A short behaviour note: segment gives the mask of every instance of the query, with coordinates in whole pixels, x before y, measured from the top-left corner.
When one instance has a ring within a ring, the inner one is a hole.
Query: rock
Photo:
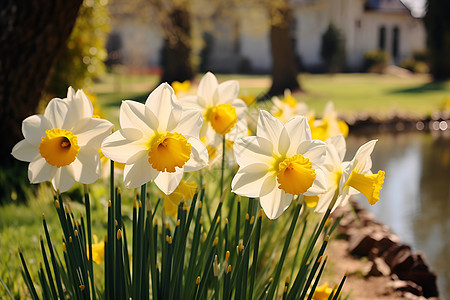
[[[411,250],[410,246],[402,244],[396,244],[386,250],[382,257],[388,265],[392,270],[393,263],[395,259],[395,258],[399,253],[404,252],[410,253],[412,251]]]
[[[411,281],[421,286],[423,291],[423,295],[428,298],[431,297],[439,297],[436,280],[436,275],[432,272],[428,271],[414,270],[410,270],[403,273],[397,273],[397,274],[401,280],[406,280]]]
[[[366,275],[365,274],[366,277],[375,276],[375,277],[380,276],[388,276],[392,273],[388,265],[381,258],[377,257],[372,261],[371,261],[365,273]]]
[[[425,300],[428,299],[422,296],[418,296],[408,292],[406,292],[402,294],[402,298],[412,300]]]
[[[350,236],[348,250],[351,255],[360,256],[360,257],[364,256],[368,256],[370,251],[373,247],[376,241],[375,240],[371,235],[363,232],[358,232]]]
[[[411,251],[411,250],[406,248],[397,252],[397,253],[393,258],[391,262],[391,268],[392,272],[396,274],[400,274],[408,271],[411,270],[414,264],[415,260],[414,261],[414,256]]]
[[[411,281],[397,280],[389,283],[387,287],[392,289],[396,291],[407,292],[413,294],[417,296],[421,296],[423,295],[422,291],[422,287]]]

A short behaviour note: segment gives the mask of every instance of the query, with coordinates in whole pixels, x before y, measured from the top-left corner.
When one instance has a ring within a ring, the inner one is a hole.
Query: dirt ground
[[[343,296],[350,295],[349,299],[353,299],[357,300],[362,299],[369,299],[374,300],[381,299],[385,300],[390,299],[405,299],[400,292],[396,292],[389,288],[389,284],[391,281],[390,277],[372,277],[364,278],[365,271],[371,263],[367,260],[355,258],[347,253],[348,242],[344,240],[338,240],[334,239],[330,244],[326,253],[329,257],[330,266],[328,266],[335,275],[334,282],[339,283],[343,274],[348,273],[348,277],[344,285],[343,292]]]

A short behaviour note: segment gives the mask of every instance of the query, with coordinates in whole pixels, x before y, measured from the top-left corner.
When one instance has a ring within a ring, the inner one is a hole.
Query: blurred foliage
[[[46,89],[46,98],[49,99],[57,96],[66,95],[68,86],[72,86],[75,89],[84,88],[92,82],[96,78],[103,74],[105,70],[105,66],[103,62],[107,59],[107,52],[105,46],[110,28],[109,23],[110,21],[107,6],[109,0],[85,0],[79,12],[79,15],[73,30],[67,42],[67,47],[59,56],[54,66],[52,76]]]
[[[428,55],[426,51],[417,51],[415,52],[414,52],[412,57],[404,59],[400,64],[400,66],[414,73],[428,73],[430,69],[429,68],[429,60]]]
[[[375,50],[373,51],[367,51],[364,56],[364,71],[374,73],[382,73],[389,63],[390,61],[390,55],[387,51],[383,50]]]
[[[341,31],[332,23],[330,23],[326,31],[322,36],[322,40],[320,52],[322,58],[327,68],[327,72],[331,73],[335,73],[340,71],[345,64],[345,39]]]

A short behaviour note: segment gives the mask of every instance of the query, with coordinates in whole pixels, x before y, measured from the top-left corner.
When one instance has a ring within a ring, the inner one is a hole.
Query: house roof
[[[398,0],[366,0],[365,5],[365,7],[364,5],[366,11],[373,11],[387,13],[406,13],[410,14],[411,13],[409,9],[404,5],[402,1]]]

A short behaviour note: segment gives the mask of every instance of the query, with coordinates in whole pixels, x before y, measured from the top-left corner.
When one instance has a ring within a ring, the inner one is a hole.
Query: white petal
[[[100,176],[100,158],[98,152],[94,153],[87,151],[80,151],[77,156],[76,160],[71,164],[73,169],[73,173],[75,181],[80,182],[84,184],[90,184],[96,181]]]
[[[304,194],[306,196],[313,196],[317,195],[322,194],[327,191],[328,187],[328,180],[326,175],[325,172],[313,164],[313,168],[315,169],[316,177],[312,185]]]
[[[120,116],[119,114],[120,124],[121,128],[136,128],[143,132],[148,134],[152,134],[154,130],[158,128],[159,124],[158,120],[151,110],[143,104],[135,101],[127,100],[122,102],[120,109]]]
[[[280,155],[285,155],[289,156],[287,154],[290,147],[290,138],[285,128],[283,128],[279,137],[278,148],[278,153],[282,154]]]
[[[76,127],[79,120],[85,118],[92,118],[93,114],[93,107],[91,102],[86,95],[82,90],[78,90],[74,96],[73,93],[73,89],[69,88],[67,102],[69,106],[69,113],[64,121],[63,128],[72,131],[72,128]],[[69,94],[72,94],[72,97],[69,97]]]
[[[342,163],[342,162],[337,151],[337,150],[333,144],[327,144],[326,149],[326,158],[324,164],[324,166],[327,170],[332,171],[336,170],[341,169]]]
[[[326,157],[326,147],[327,147],[325,142],[317,140],[314,140],[310,141],[306,141],[300,144],[300,145],[297,150],[297,153],[302,155],[306,157],[314,164],[321,166],[324,164]]]
[[[377,141],[378,140],[371,140],[360,147],[357,151],[353,160],[353,169],[360,173],[364,173],[370,170],[372,165],[371,157],[370,156],[373,151],[375,145]]]
[[[244,167],[251,164],[260,162],[269,165],[273,162],[274,158],[272,156],[273,152],[273,148],[272,143],[268,140],[264,138],[256,136],[252,136],[248,137],[245,137],[237,140],[233,146],[233,151],[237,162],[239,166]]]
[[[144,151],[148,151],[147,147],[142,139],[143,133],[137,129],[131,128],[126,128],[115,132],[104,140],[101,146],[101,150],[104,155],[114,161],[122,163],[126,163],[129,158],[135,155]]]
[[[232,99],[231,105],[235,108],[238,118],[245,118],[248,110],[247,104],[242,100],[237,98],[233,100]]]
[[[295,154],[299,146],[303,141],[307,140],[311,141],[311,132],[306,118],[302,116],[297,116],[286,122],[285,127],[289,136],[290,142],[290,147],[287,153],[288,156],[291,156]]]
[[[66,166],[58,168],[55,175],[52,179],[52,184],[56,191],[58,191],[62,193],[70,189],[73,185],[75,181],[74,179],[73,170],[71,165]]]
[[[178,186],[183,176],[183,169],[177,168],[176,167],[176,171],[171,173],[172,172],[160,172],[154,181],[158,188],[167,195],[171,194]]]
[[[86,122],[80,123],[80,127],[74,128],[73,134],[77,136],[78,143],[80,147],[89,147],[99,149],[102,142],[107,136],[109,136],[113,127],[113,124],[107,120],[95,118],[88,118]]]
[[[218,96],[216,94],[218,86],[218,82],[216,78],[211,72],[207,72],[202,78],[200,81],[197,92],[198,97],[202,99],[204,102],[205,107],[213,106],[215,104],[214,102],[214,98]]]
[[[34,160],[37,156],[40,156],[39,149],[35,146],[30,143],[25,139],[23,139],[14,146],[11,153],[15,158],[21,161],[30,162]]]
[[[196,171],[204,167],[208,164],[209,157],[208,156],[208,152],[206,146],[198,139],[194,138],[190,138],[188,141],[191,145],[191,153],[190,158],[186,163],[184,166],[185,171],[187,172],[191,172]]]
[[[191,107],[196,108],[202,110],[205,108],[198,100],[199,100],[198,96],[186,96],[179,99],[182,106],[187,107]]]
[[[234,128],[227,134],[226,135],[226,139],[230,141],[234,141],[239,138],[248,136],[248,129],[247,122],[246,118],[241,118],[240,120],[239,118]]]
[[[41,138],[46,136],[46,130],[52,129],[52,125],[46,117],[42,115],[34,115],[25,119],[22,123],[22,132],[26,140],[38,148],[41,142]]]
[[[145,104],[154,114],[158,118],[159,122],[158,131],[161,132],[166,132],[171,131],[175,128],[179,121],[181,116],[182,108],[175,95],[173,90],[171,86],[166,83],[162,83],[149,95]]]
[[[232,191],[237,194],[242,196],[255,198],[260,197],[266,195],[272,191],[276,186],[276,179],[273,173],[268,173],[268,166],[264,164],[258,163],[260,164],[255,163],[239,169],[232,181]]]
[[[284,127],[283,123],[279,120],[275,118],[269,113],[267,111],[261,110],[259,114],[257,125],[257,136],[262,137],[272,142],[273,146],[274,146],[274,150],[278,151],[278,142],[281,132]]]
[[[333,198],[337,188],[338,187],[334,186],[324,193],[325,194],[320,195],[317,205],[315,209],[315,212],[322,213],[326,212],[326,211],[330,204]]]
[[[293,195],[285,193],[284,191],[276,187],[268,194],[260,198],[261,207],[262,207],[265,213],[269,219],[275,219],[279,217],[289,206],[293,198]]]
[[[48,104],[45,110],[44,115],[46,119],[48,119],[51,124],[52,129],[53,128],[63,128],[64,121],[66,120],[68,114],[69,108],[69,106],[67,102],[61,99],[55,98],[48,103]]]
[[[336,150],[336,151],[341,162],[342,162],[345,156],[346,152],[346,144],[344,136],[341,134],[340,134],[330,138],[325,141],[328,145],[329,144],[333,145]]]
[[[218,95],[218,100],[217,104],[231,103],[232,101],[238,97],[239,89],[239,82],[235,80],[228,80],[230,81],[221,82],[223,83],[219,84],[217,89]]]
[[[31,183],[38,183],[50,180],[54,175],[56,171],[57,167],[52,166],[46,162],[46,161],[43,157],[39,156],[34,158],[34,160],[30,162],[28,170],[28,177]]]
[[[124,183],[127,188],[135,188],[139,187],[144,184],[155,179],[159,172],[157,170],[153,169],[151,165],[145,159],[138,161],[133,164],[126,164],[124,170]]]
[[[197,109],[184,107],[182,110],[180,121],[177,126],[173,129],[173,133],[174,132],[182,133],[186,138],[193,137],[199,138],[200,129],[202,128],[203,120],[201,111]]]

